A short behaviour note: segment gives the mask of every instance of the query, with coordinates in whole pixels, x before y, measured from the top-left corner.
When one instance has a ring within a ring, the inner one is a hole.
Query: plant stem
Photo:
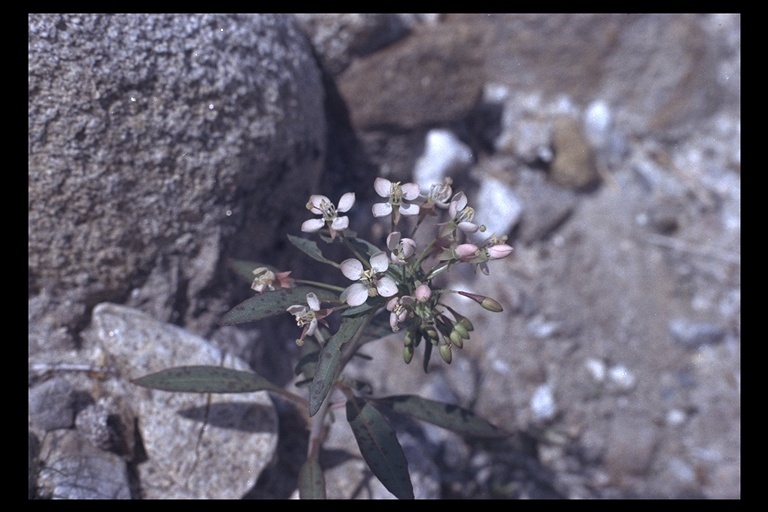
[[[295,279],[296,283],[306,284],[315,287],[327,289],[332,291],[343,292],[344,288],[324,283],[315,281],[300,279]]]

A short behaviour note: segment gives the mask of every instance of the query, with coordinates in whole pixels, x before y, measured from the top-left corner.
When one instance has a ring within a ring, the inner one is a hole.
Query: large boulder
[[[169,320],[204,335],[233,301],[227,297],[223,254],[254,258],[273,247],[288,225],[298,225],[306,198],[316,184],[324,160],[325,132],[321,78],[308,43],[291,15],[104,15],[34,14],[29,16],[29,299],[43,293],[44,299],[30,302],[30,347],[48,346],[51,339],[74,346],[72,335],[85,325],[90,308],[104,300],[131,302],[161,320]]]

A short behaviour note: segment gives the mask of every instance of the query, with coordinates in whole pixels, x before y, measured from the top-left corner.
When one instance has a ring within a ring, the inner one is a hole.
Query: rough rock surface
[[[201,334],[207,333],[231,300],[223,300],[224,255],[254,255],[271,248],[286,225],[292,225],[305,197],[316,183],[323,160],[325,136],[320,75],[306,40],[292,17],[275,15],[113,15],[33,14],[29,16],[29,276],[30,297],[46,290],[57,299],[90,308],[103,300],[126,301],[130,292],[150,283],[153,289],[135,293],[133,303],[165,320],[183,324]],[[87,324],[87,315],[63,319],[70,335]],[[285,209],[285,197],[298,207]]]

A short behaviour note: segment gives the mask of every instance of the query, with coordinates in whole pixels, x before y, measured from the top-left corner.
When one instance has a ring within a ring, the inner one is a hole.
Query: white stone
[[[417,161],[413,173],[413,178],[423,191],[428,190],[432,184],[441,183],[445,177],[455,170],[470,165],[473,160],[472,150],[450,131],[441,129],[434,129],[427,134],[424,153]]]
[[[545,384],[538,387],[531,398],[530,406],[534,419],[538,421],[548,420],[553,418],[557,412],[557,408],[550,384]]]

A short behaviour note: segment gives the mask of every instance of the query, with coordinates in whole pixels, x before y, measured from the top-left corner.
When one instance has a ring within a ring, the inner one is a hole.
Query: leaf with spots
[[[258,294],[246,300],[225,314],[220,321],[220,325],[231,325],[255,321],[287,313],[287,308],[293,305],[307,304],[306,294],[313,291],[321,302],[338,301],[338,295],[331,291],[319,288],[303,286],[294,288],[281,288],[274,291]]]
[[[418,396],[408,395],[400,395],[376,399],[376,403],[387,407],[398,413],[410,416],[465,435],[484,438],[497,438],[510,436],[509,434],[476,415],[472,412],[456,405],[429,400]]]
[[[325,482],[323,471],[316,456],[307,459],[301,467],[299,475],[299,495],[300,499],[326,499]]]
[[[347,401],[346,407],[347,417],[363,457],[373,473],[389,491],[399,499],[414,499],[414,493],[408,470],[408,463],[401,445],[398,440],[395,432],[381,413],[363,398],[354,397]]]
[[[313,259],[317,261],[331,265],[339,269],[339,264],[324,257],[321,252],[316,242],[300,237],[294,236],[289,234],[287,236],[290,242],[299,249]]]
[[[337,378],[340,372],[341,352],[341,347],[355,336],[360,329],[367,324],[367,317],[348,317],[343,320],[336,334],[331,337],[320,351],[315,374],[310,389],[310,398],[309,413],[312,417],[319,409]]]
[[[144,387],[158,390],[175,392],[212,393],[245,393],[265,390],[270,391],[283,392],[282,388],[273,384],[265,378],[255,373],[214,366],[181,366],[167,369],[132,380],[133,384]]]

